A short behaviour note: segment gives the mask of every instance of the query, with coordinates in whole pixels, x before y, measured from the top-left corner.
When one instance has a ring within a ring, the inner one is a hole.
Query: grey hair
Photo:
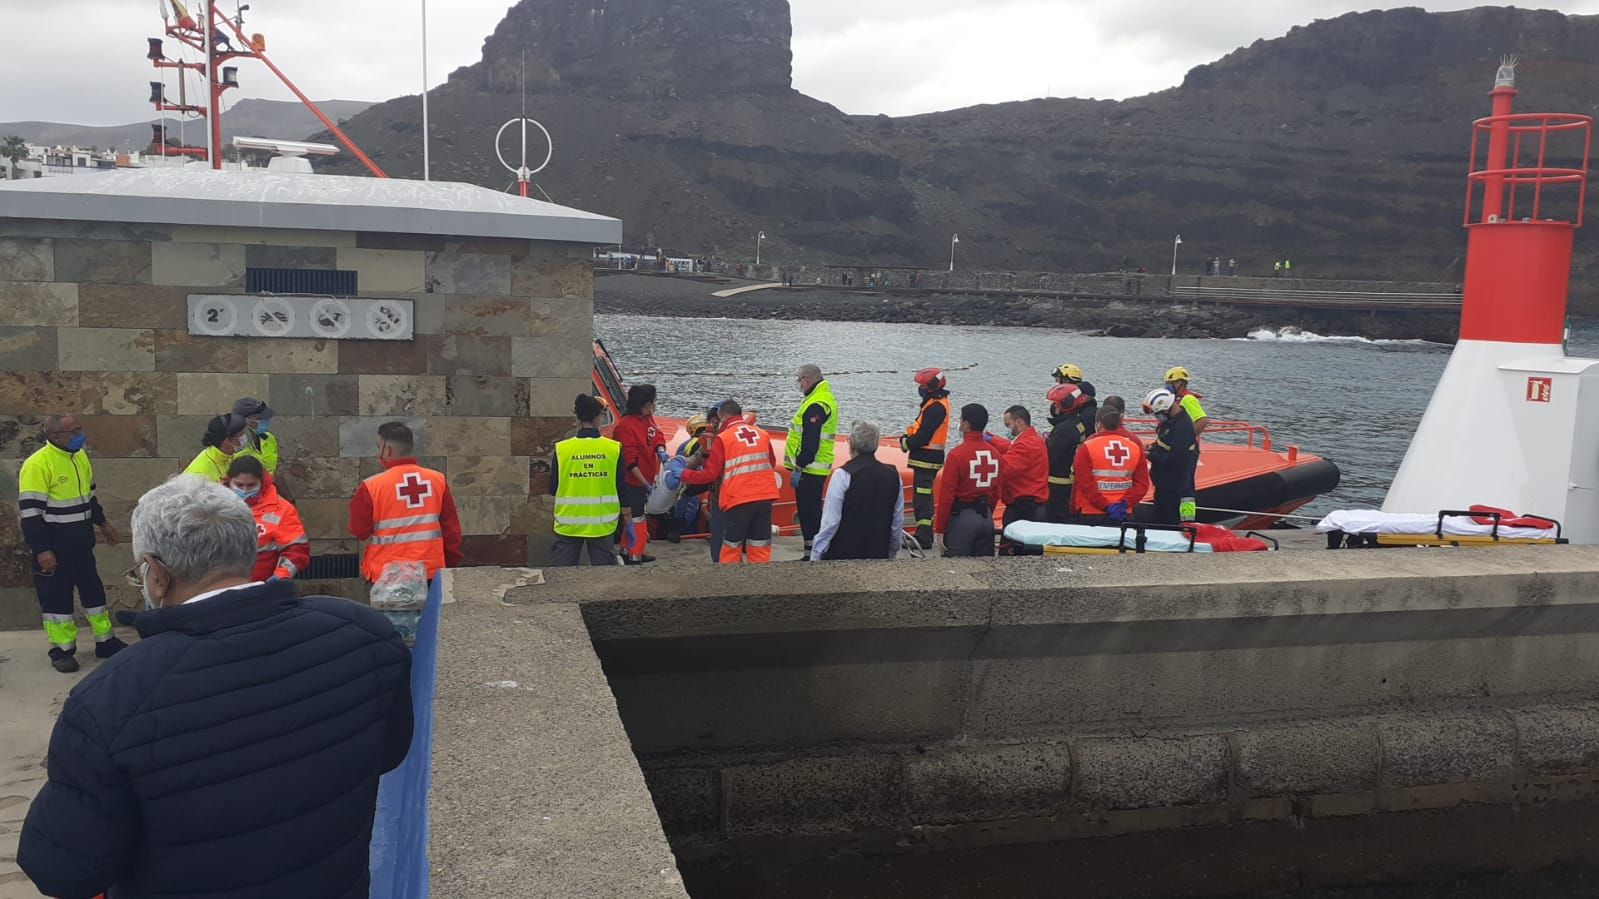
[[[851,427],[849,440],[852,454],[857,455],[871,455],[879,448],[881,437],[880,427],[875,423],[863,420],[854,422]]]
[[[220,484],[196,475],[177,475],[142,495],[132,514],[132,550],[136,561],[147,554],[159,559],[177,582],[195,586],[225,575],[249,576],[257,555],[257,530],[252,511],[237,495]]]
[[[822,380],[823,376],[820,368],[814,364],[804,364],[799,367],[797,371],[797,376],[813,380]]]

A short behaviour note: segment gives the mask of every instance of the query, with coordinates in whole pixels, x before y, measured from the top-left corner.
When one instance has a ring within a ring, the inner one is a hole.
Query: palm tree
[[[26,142],[21,136],[11,135],[0,141],[0,156],[9,160],[13,166],[29,155]]]

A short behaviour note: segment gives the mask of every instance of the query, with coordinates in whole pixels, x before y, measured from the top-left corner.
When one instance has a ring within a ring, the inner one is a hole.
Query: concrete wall
[[[797,579],[783,566],[733,571],[546,572],[550,584],[512,592],[511,602],[577,602],[679,858],[711,861],[755,847],[781,845],[787,859],[820,858],[841,847],[888,854],[933,840],[942,848],[1075,839],[1192,826],[1276,822],[1495,803],[1591,800],[1599,786],[1599,549],[1505,548],[1482,551],[1304,552],[1249,556],[935,562],[923,567],[863,563],[822,566]]]
[[[418,235],[74,223],[0,219],[0,502],[14,505],[20,462],[39,445],[39,418],[56,411],[83,415],[103,506],[126,534],[132,504],[145,490],[184,467],[197,452],[206,421],[245,394],[267,399],[280,414],[273,427],[282,445],[281,478],[294,494],[317,553],[354,552],[345,530],[347,501],[361,477],[377,472],[375,427],[385,419],[406,419],[418,430],[423,463],[447,472],[461,512],[468,564],[521,564],[542,559],[551,526],[541,476],[555,441],[569,430],[572,396],[588,388],[592,326],[590,247],[508,240],[456,240]],[[357,270],[362,295],[414,299],[417,337],[406,343],[192,337],[186,331],[186,297],[191,293],[242,293],[246,266]],[[0,515],[0,626],[37,626],[37,611],[15,513]],[[126,547],[101,549],[101,572],[121,600],[133,599],[115,575],[131,565]]]

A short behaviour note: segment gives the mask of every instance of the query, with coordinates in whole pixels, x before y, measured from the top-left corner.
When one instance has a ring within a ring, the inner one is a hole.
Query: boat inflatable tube
[[[1004,528],[1004,536],[1013,542],[1029,546],[1061,546],[1083,548],[1113,549],[1124,548],[1130,552],[1136,550],[1138,535],[1134,530],[1111,527],[1017,521]],[[1185,533],[1149,530],[1145,534],[1145,552],[1189,553],[1190,549],[1190,537]],[[1215,550],[1207,543],[1196,543],[1191,546],[1194,552],[1208,553]]]

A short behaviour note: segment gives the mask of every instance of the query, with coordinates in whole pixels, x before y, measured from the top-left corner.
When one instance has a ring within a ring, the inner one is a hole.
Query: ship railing
[[[1209,423],[1203,435],[1203,441],[1211,441],[1226,434],[1228,443],[1241,443],[1250,448],[1259,448],[1268,452],[1274,451],[1272,439],[1268,427],[1241,420],[1208,419]],[[1136,435],[1153,437],[1158,427],[1157,420],[1145,418],[1125,419],[1125,426]],[[1289,446],[1288,451],[1290,459],[1298,459],[1298,446]]]

